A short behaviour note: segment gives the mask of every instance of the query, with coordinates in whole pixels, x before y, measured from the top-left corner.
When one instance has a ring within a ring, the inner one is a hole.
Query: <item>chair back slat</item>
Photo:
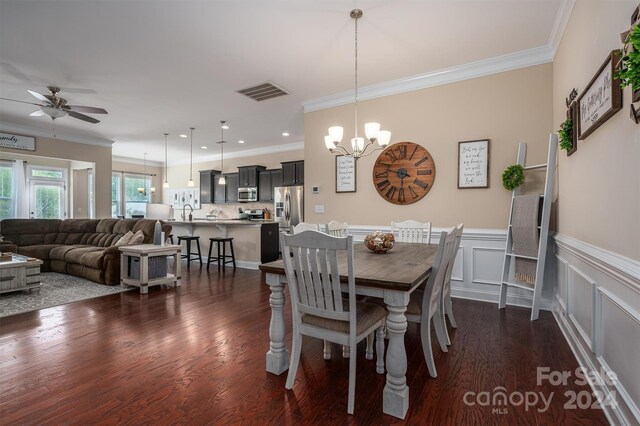
[[[333,236],[340,237],[346,237],[348,234],[348,223],[341,223],[336,221],[332,221],[325,225],[325,233]]]
[[[422,243],[430,244],[431,235],[431,223],[429,222],[423,223],[411,220],[400,222],[392,222],[392,231],[397,242]]]
[[[304,222],[300,222],[292,228],[292,232],[293,234],[297,234],[307,230],[320,231],[320,225],[318,224],[313,224]]]
[[[296,316],[302,313],[309,313],[328,318],[355,322],[355,315],[350,315],[350,311],[345,312],[343,306],[337,256],[339,251],[347,251],[352,272],[353,252],[352,237],[336,238],[317,231],[304,231],[293,235],[282,234],[283,253],[292,253],[284,257],[285,271],[289,285],[292,298],[292,305]],[[350,276],[349,287],[350,295],[355,300],[355,279]]]
[[[443,288],[443,284],[447,269],[455,242],[455,230],[448,233],[444,231],[441,233],[435,260],[429,277],[426,286],[422,303],[422,310],[423,320],[428,321],[431,315],[436,311],[441,300],[440,296]]]
[[[444,280],[443,287],[443,292],[446,293],[449,291],[452,271],[461,242],[463,232],[464,224],[460,223],[454,230],[455,236],[455,241],[454,246],[452,250],[451,258],[447,268],[446,273]]]

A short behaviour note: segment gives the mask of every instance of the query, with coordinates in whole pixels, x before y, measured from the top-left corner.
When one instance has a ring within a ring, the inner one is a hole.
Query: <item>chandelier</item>
[[[380,124],[375,122],[370,122],[365,124],[365,136],[368,141],[365,146],[365,139],[358,136],[358,116],[357,112],[358,100],[358,19],[362,17],[363,13],[361,9],[355,9],[350,12],[350,17],[354,19],[355,23],[355,137],[351,139],[351,152],[346,148],[340,144],[343,137],[343,127],[339,126],[333,126],[328,128],[328,135],[324,137],[325,145],[328,150],[335,154],[352,156],[356,160],[361,157],[369,155],[377,150],[382,149],[388,145],[390,141],[391,133],[385,130],[380,130]],[[369,147],[373,148],[367,152]],[[377,142],[378,146],[373,146]]]

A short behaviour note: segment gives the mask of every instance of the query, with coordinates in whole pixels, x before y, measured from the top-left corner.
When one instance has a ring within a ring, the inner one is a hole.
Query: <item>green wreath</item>
[[[568,118],[562,123],[560,128],[558,132],[559,138],[559,145],[561,149],[568,151],[573,148],[573,143],[572,138],[573,140],[572,120]]]
[[[519,187],[524,181],[524,170],[522,166],[518,164],[510,166],[506,168],[502,175],[502,179],[504,188],[511,191]]]

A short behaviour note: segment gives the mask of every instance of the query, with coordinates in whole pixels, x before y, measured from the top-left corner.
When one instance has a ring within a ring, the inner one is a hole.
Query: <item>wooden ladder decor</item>
[[[546,255],[548,244],[548,237],[550,214],[554,185],[558,141],[556,134],[551,134],[549,139],[547,163],[529,166],[525,166],[526,144],[521,142],[518,148],[517,163],[526,170],[530,170],[546,168],[546,174],[544,192],[541,196],[543,200],[539,230],[538,250],[536,257],[518,255],[513,252],[513,240],[512,227],[514,203],[515,197],[520,194],[520,188],[516,188],[512,193],[509,221],[502,273],[499,304],[499,309],[505,308],[506,303],[508,286],[524,289],[533,293],[533,299],[531,315],[531,321],[538,319],[543,285]],[[515,261],[518,257],[537,261],[536,268],[535,284],[517,283],[515,277]]]

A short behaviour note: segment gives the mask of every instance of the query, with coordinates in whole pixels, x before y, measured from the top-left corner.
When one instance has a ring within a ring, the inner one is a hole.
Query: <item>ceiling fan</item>
[[[29,104],[38,106],[40,109],[33,112],[29,116],[41,116],[46,115],[50,117],[54,120],[61,117],[68,116],[91,123],[98,123],[101,121],[82,113],[101,114],[107,114],[106,110],[102,108],[74,105],[68,105],[66,99],[59,96],[60,88],[53,86],[46,86],[50,93],[45,95],[35,91],[27,90],[31,95],[42,102],[42,104],[11,99],[4,98],[0,98],[4,100]]]

